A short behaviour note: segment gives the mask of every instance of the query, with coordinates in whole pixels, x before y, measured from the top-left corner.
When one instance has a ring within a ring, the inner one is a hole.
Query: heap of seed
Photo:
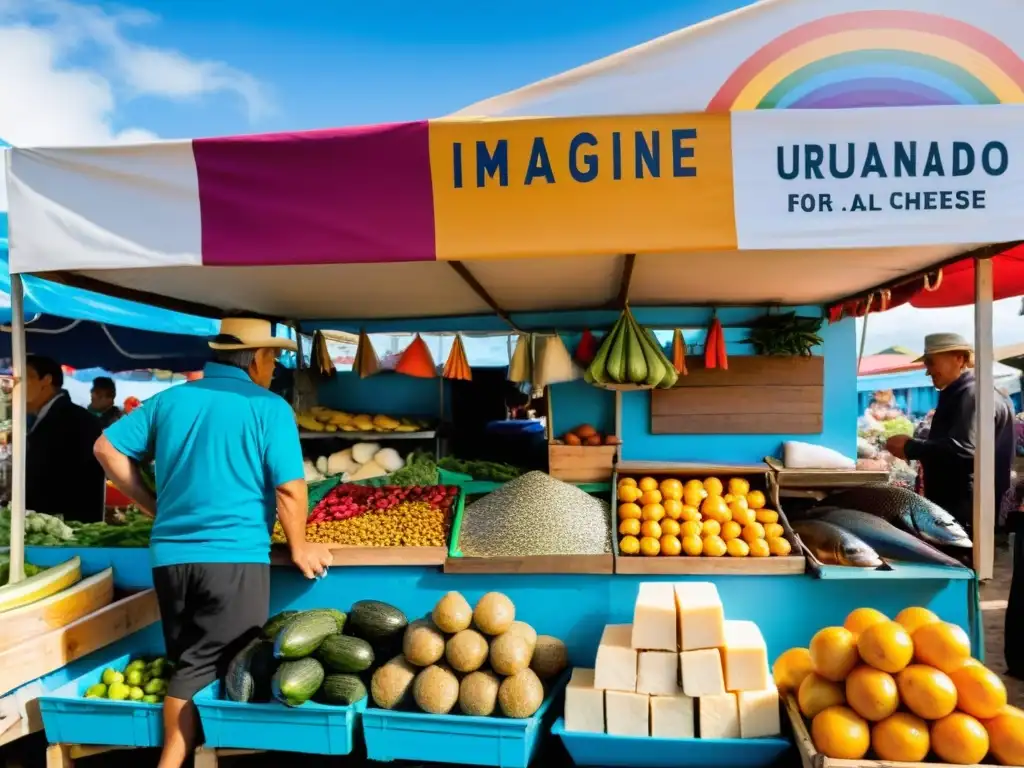
[[[492,493],[465,507],[459,536],[460,548],[466,557],[517,557],[539,555],[577,555],[604,554],[611,551],[608,503],[592,496],[572,485],[553,478],[543,472],[533,471],[507,483]]]

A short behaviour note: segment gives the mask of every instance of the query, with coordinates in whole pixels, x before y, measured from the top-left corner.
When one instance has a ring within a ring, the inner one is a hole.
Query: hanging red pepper
[[[590,365],[596,355],[598,348],[598,344],[596,338],[588,328],[583,333],[575,351],[575,358],[577,363],[584,368]]]
[[[717,321],[717,317],[713,316],[712,321],[707,332],[705,344],[705,367],[709,369],[714,369],[718,367],[718,353],[717,351],[718,337],[715,331],[715,324]]]
[[[723,327],[721,323],[716,317],[713,321],[713,329],[717,338],[716,344],[717,364],[719,369],[728,370],[728,361]]]

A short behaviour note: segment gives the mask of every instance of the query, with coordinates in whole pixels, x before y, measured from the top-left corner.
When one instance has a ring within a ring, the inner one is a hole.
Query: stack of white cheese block
[[[632,624],[606,626],[599,644],[594,669],[574,668],[565,696],[565,731],[604,733],[620,736],[718,739],[767,737],[780,734],[779,696],[770,674],[765,641],[757,625],[749,621],[725,621],[723,606],[715,585],[707,582],[641,583]]]

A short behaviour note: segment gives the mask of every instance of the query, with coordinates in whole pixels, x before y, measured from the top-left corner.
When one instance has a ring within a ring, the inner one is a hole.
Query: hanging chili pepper
[[[717,358],[717,367],[724,370],[728,370],[728,361],[724,336],[724,330],[720,321],[715,316],[712,323],[712,330],[716,337],[715,349]]]
[[[673,366],[678,375],[688,375],[685,358],[686,356],[686,344],[681,329],[676,328],[674,332],[672,346],[672,356]]]
[[[718,354],[717,350],[718,338],[715,332],[715,324],[717,321],[717,316],[713,315],[712,321],[707,332],[705,347],[705,367],[709,369],[715,369],[718,365]]]
[[[594,359],[598,350],[598,344],[596,338],[588,328],[583,333],[575,351],[575,357],[576,361],[581,367],[586,368]]]

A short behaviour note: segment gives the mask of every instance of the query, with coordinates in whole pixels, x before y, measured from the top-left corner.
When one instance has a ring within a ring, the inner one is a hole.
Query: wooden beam
[[[463,262],[459,261],[448,261],[449,266],[456,272],[478,297],[488,305],[498,317],[508,324],[514,330],[519,331],[519,329],[506,311],[498,305],[482,285],[469,270]]]
[[[630,287],[636,260],[636,254],[628,253],[624,255],[623,267],[620,282],[620,287],[615,306],[616,309],[624,309],[628,300]]]
[[[994,560],[994,532],[999,499],[995,498],[995,393],[992,360],[993,338],[993,266],[990,259],[982,259],[975,262],[975,324],[976,386],[973,527],[973,547],[974,569],[980,581],[993,578]]]
[[[224,309],[141,290],[134,289],[103,281],[74,272],[66,271],[37,273],[35,277],[121,299],[163,308],[181,313],[216,319],[220,319],[230,312]]]

